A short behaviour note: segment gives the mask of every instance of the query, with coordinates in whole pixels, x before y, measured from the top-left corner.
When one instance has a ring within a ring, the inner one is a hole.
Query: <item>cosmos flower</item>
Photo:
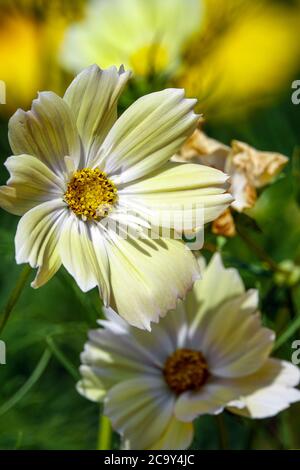
[[[94,0],[89,3],[86,19],[72,26],[67,33],[62,50],[62,64],[71,70],[77,72],[89,64],[95,62],[107,67],[113,64],[122,63],[133,70],[135,74],[143,76],[154,73],[175,71],[180,64],[183,47],[186,42],[201,26],[202,10],[202,1],[196,0]]]
[[[245,210],[253,207],[257,198],[257,189],[265,186],[271,183],[282,170],[288,161],[287,157],[279,153],[262,151],[258,150],[243,142],[233,140],[230,147],[216,140],[209,137],[200,128],[195,130],[191,137],[185,142],[179,153],[171,159],[176,162],[192,162],[213,167],[225,172],[231,176],[231,192],[234,198],[230,207],[239,212],[244,212]],[[220,217],[213,222],[213,232],[227,236],[232,236],[236,235],[233,217],[228,208]]]
[[[190,250],[170,232],[169,236],[150,237],[147,232],[157,219],[157,231],[164,227],[164,218],[154,219],[164,205],[170,214],[174,211],[183,212],[183,203],[202,206],[204,222],[211,221],[224,211],[233,198],[226,191],[227,176],[220,171],[199,165],[172,164],[167,162],[193,131],[198,118],[193,111],[195,100],[185,99],[183,89],[169,89],[147,95],[139,99],[117,119],[117,101],[130,75],[122,67],[119,71],[114,67],[104,70],[91,66],[78,75],[67,90],[63,99],[51,92],[40,93],[29,112],[18,110],[9,122],[9,139],[14,155],[5,162],[11,176],[6,186],[0,187],[0,206],[11,213],[22,216],[17,229],[15,242],[17,263],[28,263],[39,271],[31,286],[37,288],[46,283],[63,264],[84,292],[97,286],[105,306],[110,305],[133,325],[145,328],[175,305],[177,297],[182,297],[199,276],[199,269]],[[130,233],[125,238],[115,225],[145,231],[142,238]],[[190,210],[190,229],[198,227],[197,211]],[[179,230],[175,217],[168,221],[171,230]]]
[[[261,325],[261,319],[258,310],[258,296],[256,290],[245,291],[241,278],[235,269],[225,269],[219,254],[215,254],[204,272],[202,280],[196,282],[193,290],[188,294],[185,302],[179,302],[176,310],[171,312],[154,327],[151,333],[130,327],[112,311],[107,311],[107,320],[99,322],[102,328],[91,331],[81,357],[82,363],[81,369],[82,379],[78,385],[78,391],[91,401],[104,401],[104,412],[111,420],[113,426],[122,436],[132,449],[184,449],[190,446],[193,439],[193,419],[204,414],[219,415],[225,408],[234,413],[253,418],[263,418],[275,415],[300,399],[300,391],[294,388],[298,384],[300,377],[299,369],[290,363],[269,357],[274,343],[274,333]]]

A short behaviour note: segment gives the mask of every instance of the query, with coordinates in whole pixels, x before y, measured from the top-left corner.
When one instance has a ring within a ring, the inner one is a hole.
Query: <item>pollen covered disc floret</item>
[[[166,360],[163,371],[164,376],[167,383],[171,390],[172,390],[178,395],[188,390],[197,391],[201,388],[206,381],[209,375],[207,363],[201,351],[192,350],[185,348],[177,350]]]
[[[106,174],[97,168],[95,169],[85,168],[75,172],[68,184],[67,190],[64,196],[65,201],[76,215],[80,216],[84,219],[91,220],[98,220],[108,215],[108,214],[117,200],[117,189],[113,182],[107,178]]]

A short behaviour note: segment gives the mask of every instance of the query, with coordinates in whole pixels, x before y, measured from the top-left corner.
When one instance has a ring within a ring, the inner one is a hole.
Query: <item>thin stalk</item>
[[[20,297],[26,285],[28,279],[31,272],[31,267],[28,265],[26,265],[21,273],[21,274],[4,308],[1,316],[0,327],[0,334],[2,333],[10,316]]]
[[[66,356],[60,349],[54,341],[52,337],[48,336],[46,339],[47,344],[53,355],[61,364],[73,378],[75,381],[79,381],[80,375],[76,368],[74,366]]]
[[[29,378],[17,392],[5,403],[1,406],[0,411],[0,416],[7,412],[15,406],[31,389],[35,385],[42,375],[46,368],[52,355],[48,348],[44,352],[41,358],[36,367]]]
[[[300,316],[297,316],[292,322],[286,329],[278,338],[274,346],[273,351],[275,351],[278,349],[293,336],[300,327]]]
[[[100,415],[99,422],[98,443],[97,450],[111,450],[112,444],[112,430],[110,420],[105,416],[104,416],[101,411]]]
[[[259,245],[250,237],[248,235],[241,227],[237,226],[237,231],[241,238],[248,246],[257,256],[260,259],[266,263],[267,263],[270,269],[275,272],[282,271],[276,262],[267,254],[263,248]]]

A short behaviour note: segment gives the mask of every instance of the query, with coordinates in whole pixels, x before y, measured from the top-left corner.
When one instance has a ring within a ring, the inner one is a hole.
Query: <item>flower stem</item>
[[[278,338],[274,346],[273,351],[273,352],[277,350],[291,338],[297,331],[300,327],[300,316],[297,316],[284,331]]]
[[[58,360],[65,369],[73,378],[76,382],[80,379],[80,375],[77,370],[67,357],[59,348],[51,336],[47,336],[46,339],[47,344],[54,357]]]
[[[281,271],[281,270],[277,263],[267,254],[263,248],[259,245],[250,237],[249,236],[245,230],[239,226],[237,226],[237,231],[241,238],[256,255],[259,259],[266,263],[271,270],[275,272]]]
[[[218,414],[217,416],[216,414],[216,420],[218,429],[219,437],[219,443],[220,449],[224,450],[228,449],[228,436],[226,427],[223,415],[222,414]]]
[[[0,334],[2,333],[9,318],[12,311],[17,303],[26,284],[28,279],[31,272],[31,267],[27,264],[21,273],[21,274],[4,308],[1,316],[0,327]]]
[[[101,412],[99,422],[98,442],[98,446],[97,449],[100,450],[111,450],[112,444],[111,439],[112,441],[112,430],[110,422],[108,418],[102,414],[102,410]]]
[[[50,360],[52,355],[51,351],[47,348],[44,352],[40,360],[31,375],[27,380],[15,394],[5,403],[0,407],[0,416],[12,409],[32,388],[38,381],[46,369]]]

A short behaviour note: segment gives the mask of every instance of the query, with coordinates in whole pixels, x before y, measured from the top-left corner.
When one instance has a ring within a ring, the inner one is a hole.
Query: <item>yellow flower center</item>
[[[136,51],[132,54],[130,60],[130,64],[136,74],[143,76],[149,75],[151,72],[156,73],[161,71],[165,69],[168,63],[168,52],[163,45],[154,43],[154,44],[145,45]]]
[[[166,361],[163,371],[164,376],[167,383],[171,390],[172,390],[178,395],[188,390],[196,391],[199,390],[206,381],[209,375],[207,364],[202,352],[188,349],[177,349]]]
[[[76,215],[80,216],[84,219],[93,220],[91,219],[98,220],[108,215],[109,212],[117,199],[117,190],[113,182],[106,177],[106,174],[98,169],[94,169],[84,168],[84,169],[76,171],[68,184],[67,190],[64,196],[65,201]]]

